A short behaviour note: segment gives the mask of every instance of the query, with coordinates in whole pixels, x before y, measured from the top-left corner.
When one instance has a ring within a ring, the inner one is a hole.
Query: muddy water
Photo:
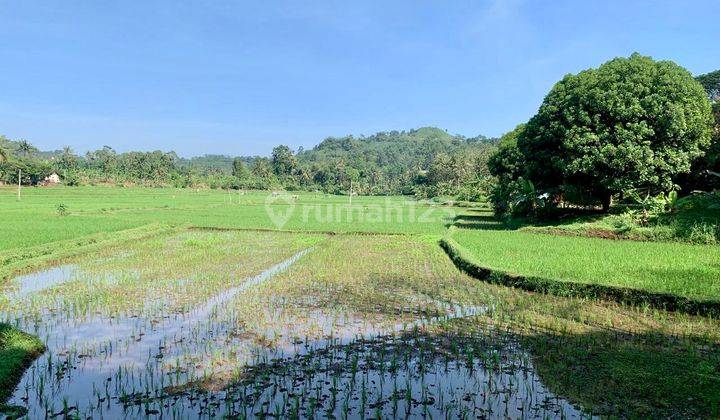
[[[549,393],[539,381],[526,354],[508,336],[457,337],[449,348],[447,339],[422,332],[424,325],[482,314],[487,308],[470,308],[439,302],[430,302],[441,315],[390,320],[358,315],[351,311],[308,308],[301,317],[285,313],[281,306],[265,308],[257,313],[257,324],[250,325],[233,309],[243,304],[243,291],[263,283],[293,264],[310,250],[305,250],[235,287],[231,287],[191,311],[183,313],[164,313],[162,296],[148,296],[147,316],[128,315],[110,318],[80,311],[66,312],[51,306],[31,315],[18,310],[0,315],[4,321],[42,337],[49,350],[28,369],[8,403],[24,409],[30,419],[57,416],[122,418],[153,417],[191,418],[229,415],[244,417],[266,416],[391,417],[483,417],[583,417],[582,411]],[[44,290],[77,280],[81,277],[77,266],[64,266],[15,279],[5,294],[12,299],[28,299]]]

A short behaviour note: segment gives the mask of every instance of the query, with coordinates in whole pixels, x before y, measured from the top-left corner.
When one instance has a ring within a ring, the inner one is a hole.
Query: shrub
[[[68,214],[68,210],[67,206],[63,203],[61,203],[56,206],[56,209],[59,216],[65,216]]]

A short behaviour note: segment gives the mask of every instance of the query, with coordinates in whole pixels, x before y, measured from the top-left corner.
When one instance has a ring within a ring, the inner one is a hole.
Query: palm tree
[[[24,155],[26,158],[30,156],[35,152],[38,150],[27,141],[25,140],[20,140],[18,143],[17,149],[20,154]]]

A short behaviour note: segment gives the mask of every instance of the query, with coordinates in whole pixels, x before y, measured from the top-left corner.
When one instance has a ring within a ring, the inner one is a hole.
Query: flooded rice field
[[[28,368],[8,402],[15,414],[35,418],[61,417],[92,418],[330,417],[563,418],[589,417],[582,410],[550,392],[534,371],[531,359],[510,333],[488,328],[456,329],[454,323],[481,317],[493,307],[454,301],[442,291],[442,283],[432,284],[432,278],[445,276],[429,265],[418,274],[399,275],[408,266],[377,267],[382,261],[363,258],[362,243],[355,243],[359,263],[343,268],[351,260],[335,253],[347,247],[347,240],[284,234],[185,232],[15,278],[4,290],[0,319],[42,339],[48,350]]]

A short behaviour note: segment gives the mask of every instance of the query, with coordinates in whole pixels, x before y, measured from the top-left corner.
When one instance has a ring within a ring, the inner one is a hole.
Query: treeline
[[[285,145],[274,148],[270,161],[275,176],[284,180],[286,185],[293,185],[300,189],[316,188],[332,193],[387,194],[414,194],[423,197],[445,195],[459,195],[469,198],[478,194],[478,185],[490,183],[487,168],[487,160],[495,146],[494,141],[483,137],[467,138],[451,135],[437,128],[422,128],[418,130],[383,132],[367,137],[356,138],[352,136],[326,139],[311,150],[300,150],[295,156]]]
[[[68,147],[54,152],[41,152],[25,141],[12,141],[0,136],[0,181],[15,184],[20,173],[24,184],[36,184],[55,171],[66,185],[111,184],[130,185],[253,189],[319,190],[335,194],[413,194],[423,197],[443,195],[458,196],[464,199],[477,199],[488,194],[491,183],[487,162],[495,147],[495,140],[480,136],[472,138],[451,135],[437,128],[422,128],[417,130],[382,132],[371,136],[328,138],[312,149],[294,151],[284,144],[274,148],[270,157],[230,157],[222,155],[209,155],[188,159],[180,158],[173,152],[135,152],[119,153],[107,146],[79,157]]]
[[[614,200],[631,197],[639,202],[661,196],[668,199],[697,190],[710,191],[720,186],[720,109],[717,101],[720,84],[720,71],[693,79],[691,73],[671,61],[657,61],[634,53],[630,58],[616,58],[597,68],[566,76],[554,86],[545,98],[536,115],[500,139],[498,150],[489,159],[489,171],[496,179],[491,195],[493,205],[498,215],[547,215],[559,208],[601,208],[607,212]]]

